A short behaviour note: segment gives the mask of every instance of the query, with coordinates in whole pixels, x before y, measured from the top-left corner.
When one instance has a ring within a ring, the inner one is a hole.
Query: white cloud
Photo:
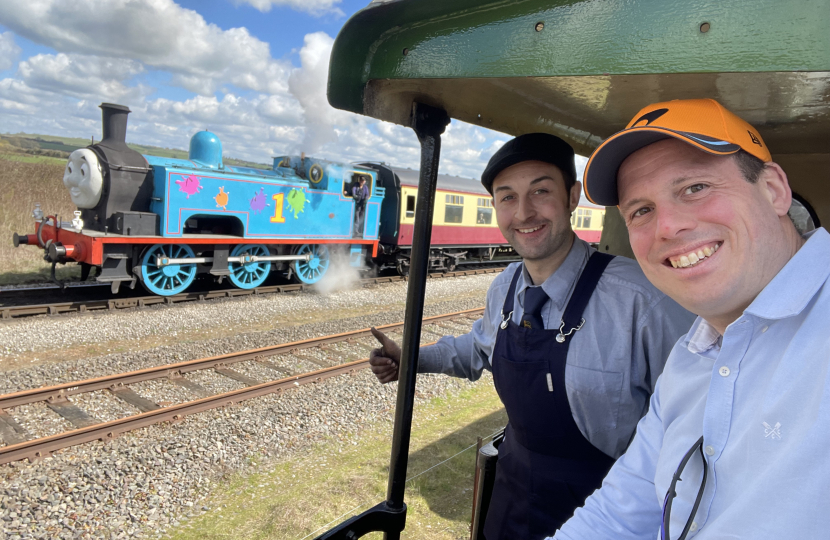
[[[291,150],[346,161],[382,161],[399,166],[415,168],[419,167],[420,147],[416,136],[411,129],[338,110],[329,105],[326,95],[329,61],[334,39],[322,32],[305,35],[304,44],[299,53],[302,67],[294,69],[289,78],[289,90],[302,107],[305,130],[303,140]],[[447,129],[443,138],[440,168],[444,173],[477,177],[483,169],[491,154],[488,150],[494,144],[489,140],[498,134],[472,125],[454,122]]]
[[[139,61],[73,54],[60,53],[56,55],[39,54],[21,62],[18,71],[23,80],[29,87],[81,97],[100,99],[108,101],[137,102],[150,91],[146,88],[141,86],[128,87],[124,82],[144,70]]]
[[[0,34],[0,71],[12,68],[13,67],[22,49],[14,42],[14,37],[12,32],[4,32]]]
[[[0,80],[0,114],[3,118],[3,130],[101,138],[99,102],[104,101],[123,103],[131,107],[127,140],[145,144],[186,149],[192,133],[208,128],[221,138],[227,156],[268,163],[271,156],[302,152],[321,158],[340,161],[383,161],[398,166],[418,168],[420,148],[413,130],[335,109],[328,104],[326,94],[329,60],[334,39],[321,31],[306,35],[298,54],[300,67],[272,58],[269,45],[251,36],[244,27],[225,31],[209,24],[198,13],[181,7],[168,0],[78,0],[71,5],[55,0],[29,0],[12,9],[7,2],[0,1],[0,22],[19,35],[58,51],[54,54],[40,54],[21,61],[16,77]],[[441,172],[478,177],[489,157],[507,138],[477,127],[454,122],[445,133],[441,164]],[[152,89],[135,82],[148,72],[153,80],[164,80],[198,95],[187,99],[151,98]],[[331,10],[339,2],[310,0],[306,5]]]
[[[305,120],[306,132],[302,142],[303,150],[310,154],[316,152],[324,145],[337,142],[339,138],[335,130],[336,126],[346,126],[354,122],[360,122],[356,116],[333,108],[328,102],[326,94],[329,60],[334,39],[323,32],[317,32],[304,36],[304,45],[299,52],[301,67],[293,70],[288,79],[289,90],[302,107]]]
[[[129,0],[75,0],[70,3],[57,0],[33,0],[25,2],[0,2],[0,23],[19,35],[62,52],[136,60],[151,68],[170,72],[182,87],[209,96],[219,85],[230,82],[243,89],[272,93],[286,90],[286,76],[291,67],[288,62],[278,61],[271,57],[269,44],[254,37],[244,28],[222,29],[205,21],[197,11],[185,9],[170,0],[148,0],[140,2]]]
[[[269,12],[273,6],[282,7],[288,7],[295,10],[309,13],[316,16],[331,13],[340,16],[344,16],[344,14],[336,5],[341,3],[341,0],[233,0],[236,5],[248,4],[263,13]]]

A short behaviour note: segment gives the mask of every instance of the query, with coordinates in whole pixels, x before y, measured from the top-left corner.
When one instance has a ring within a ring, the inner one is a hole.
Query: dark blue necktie
[[[544,325],[541,314],[542,309],[549,298],[541,286],[530,287],[525,290],[524,303],[524,311],[522,319],[521,326],[534,329],[540,330],[544,329]]]

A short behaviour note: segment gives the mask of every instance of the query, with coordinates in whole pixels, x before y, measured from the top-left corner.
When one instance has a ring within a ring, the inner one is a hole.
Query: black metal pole
[[[414,103],[411,126],[415,130],[421,145],[421,162],[408,287],[396,408],[387,497],[389,508],[397,509],[403,506],[418,360],[432,227],[432,221],[440,153],[441,136],[450,120],[445,111],[421,104]],[[388,540],[393,540],[398,536],[387,535]]]
[[[401,531],[405,527],[406,509],[404,499],[420,340],[432,228],[432,219],[435,196],[440,148],[440,137],[450,120],[445,111],[426,105],[414,103],[410,125],[415,131],[421,144],[421,165],[408,286],[396,408],[387,496],[387,500],[318,536],[316,540],[353,540],[373,531],[384,531],[385,540],[399,540]]]

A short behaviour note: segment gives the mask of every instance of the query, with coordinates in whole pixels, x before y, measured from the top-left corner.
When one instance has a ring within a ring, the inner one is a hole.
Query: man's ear
[[[789,210],[792,203],[792,193],[788,181],[787,175],[777,163],[771,162],[767,162],[758,179],[759,186],[763,191],[764,196],[767,197],[779,217],[785,216]]]
[[[577,180],[571,188],[569,195],[569,209],[571,213],[574,212],[579,204],[582,190],[582,183]]]

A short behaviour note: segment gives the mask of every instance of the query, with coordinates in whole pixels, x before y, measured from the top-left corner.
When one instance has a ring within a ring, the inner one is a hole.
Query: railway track
[[[7,319],[40,315],[56,315],[107,310],[112,311],[120,309],[141,308],[161,304],[169,305],[182,302],[242,297],[253,295],[272,294],[313,289],[315,285],[292,284],[261,287],[248,290],[234,288],[208,291],[194,291],[166,297],[158,296],[144,296],[96,299],[86,299],[25,305],[0,305],[0,318]],[[429,274],[430,279],[439,279],[500,272],[505,266],[479,268],[450,272]],[[25,294],[31,294],[31,289],[13,289],[0,292],[0,302],[4,303],[15,298],[25,298]],[[378,284],[406,280],[401,276],[387,276],[360,280],[362,287]]]
[[[179,422],[189,415],[318,382],[340,375],[349,374],[368,367],[368,352],[376,346],[369,328],[354,331],[219,356],[165,365],[124,373],[0,395],[0,436],[5,443],[0,449],[0,464],[27,459],[31,461],[49,456],[55,451],[91,441],[112,439],[123,433],[163,422]],[[96,392],[102,392],[134,409],[138,413],[106,422],[100,421],[71,400]],[[24,426],[32,421],[25,418],[28,406],[43,403],[73,429],[38,438],[32,436]],[[469,330],[469,324],[483,313],[483,308],[424,318],[423,333],[437,336]],[[173,386],[187,398],[178,403],[157,403],[133,389],[150,381],[159,381]],[[207,371],[242,385],[238,390],[213,393],[188,376]],[[297,373],[278,359],[284,355],[299,356],[320,369]],[[377,327],[399,338],[403,322]],[[269,380],[262,380],[264,371],[274,375]],[[314,348],[319,354],[307,354]],[[198,399],[186,399],[195,395]]]

